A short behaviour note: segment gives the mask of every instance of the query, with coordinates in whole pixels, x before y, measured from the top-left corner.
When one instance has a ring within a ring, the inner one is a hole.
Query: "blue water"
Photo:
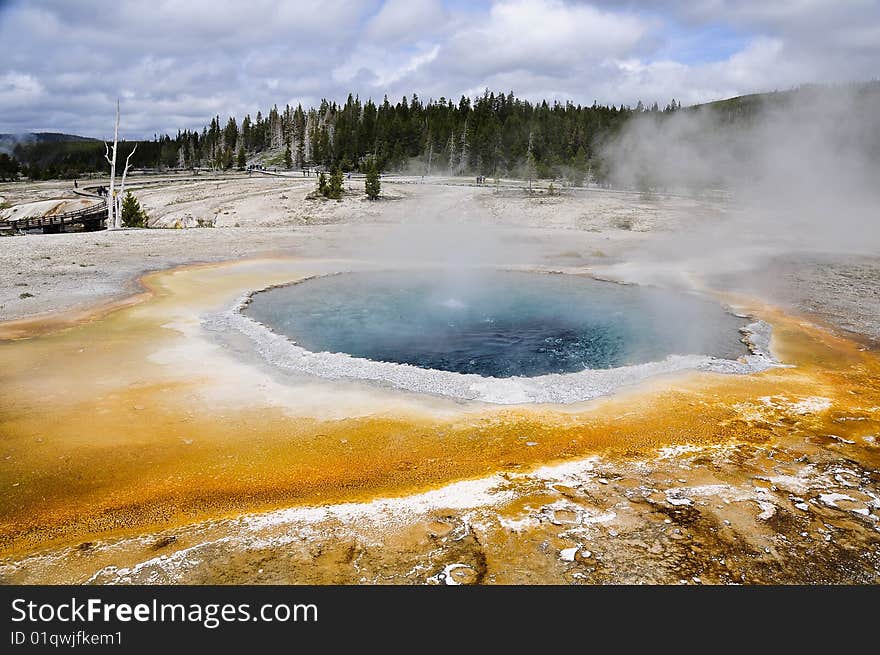
[[[715,303],[682,294],[644,287],[622,285],[574,276],[511,272],[471,272],[458,274],[407,271],[351,273],[318,278],[256,294],[245,313],[314,352],[340,352],[363,358],[494,377],[531,376],[619,366],[661,360],[671,354],[701,354],[732,358],[747,353],[737,329],[746,322],[731,315]]]

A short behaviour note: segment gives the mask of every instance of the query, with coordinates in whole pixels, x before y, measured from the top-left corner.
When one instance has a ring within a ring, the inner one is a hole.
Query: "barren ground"
[[[461,179],[385,178],[380,202],[365,201],[359,179],[340,202],[308,199],[315,178],[227,175],[131,177],[153,229],[1,237],[0,247],[0,338],[39,336],[0,343],[0,448],[0,579],[4,582],[106,582],[725,583],[880,583],[880,356],[880,258],[865,253],[805,252],[749,238],[686,254],[669,247],[694,231],[725,223],[735,209],[720,198],[656,197],[597,189],[526,192],[514,181],[481,188]],[[284,376],[253,360],[244,343],[220,344],[199,328],[199,315],[264,282],[388,261],[398,264],[521,266],[723,292],[730,302],[773,323],[777,356],[794,366],[751,376],[687,375],[660,379],[609,399],[572,406],[500,409],[361,385]],[[136,293],[139,275],[195,262],[240,262],[153,277],[153,298],[62,332],[104,304]],[[0,184],[0,202],[15,204],[73,196],[65,183]]]

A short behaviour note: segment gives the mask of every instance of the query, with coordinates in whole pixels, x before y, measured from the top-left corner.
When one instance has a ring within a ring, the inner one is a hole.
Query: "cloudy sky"
[[[322,98],[344,100],[349,91],[379,100],[386,94],[393,100],[416,92],[422,99],[478,94],[485,88],[514,92],[521,97],[608,103],[667,102],[674,97],[686,104],[758,91],[788,88],[802,83],[876,79],[880,73],[880,0],[592,0],[503,0],[480,2],[461,0],[239,0],[233,3],[222,0],[0,0],[0,132],[60,131],[104,138],[112,131],[113,101],[121,97],[124,137],[133,138],[203,126],[213,114],[242,116],[278,103],[314,105]]]

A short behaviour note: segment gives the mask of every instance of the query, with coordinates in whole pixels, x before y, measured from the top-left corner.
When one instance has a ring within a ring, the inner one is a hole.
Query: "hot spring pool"
[[[456,275],[436,272],[399,271],[351,273],[320,277],[254,294],[244,313],[311,352],[345,353],[358,358],[496,378],[529,377],[618,367],[660,361],[671,355],[704,355],[732,360],[748,353],[738,330],[747,322],[730,314],[713,301],[653,288],[623,285],[574,276],[516,272],[469,272]]]

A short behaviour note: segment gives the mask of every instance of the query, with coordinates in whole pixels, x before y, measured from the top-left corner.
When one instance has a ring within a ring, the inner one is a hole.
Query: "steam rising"
[[[567,235],[564,248],[584,253],[580,262],[602,277],[631,282],[692,289],[695,282],[705,281],[709,287],[765,292],[777,302],[790,300],[779,296],[773,277],[753,274],[779,258],[808,262],[813,254],[827,253],[844,264],[858,255],[880,253],[880,82],[836,87],[806,87],[795,91],[736,99],[669,113],[647,112],[635,115],[601,152],[614,189],[565,190],[542,214],[525,214],[541,200],[519,191],[521,201],[495,205],[489,188],[472,197],[448,192],[441,185],[417,194],[418,208],[413,213],[413,203],[400,203],[407,216],[390,215],[389,223],[358,240],[355,250],[375,266],[412,268],[431,267],[448,283],[451,298],[459,288],[483,284],[480,268],[540,267],[559,262],[560,240],[543,232],[535,216],[585,215],[611,197],[638,212],[675,205],[678,214],[665,224],[666,212],[643,233],[622,233],[597,221],[595,233],[581,227]],[[700,317],[688,316],[682,306],[678,329],[688,333]],[[588,259],[590,251],[611,249],[607,260]],[[684,202],[665,200],[667,195],[688,195]],[[694,331],[693,352],[703,347]],[[517,233],[500,227],[521,226]],[[617,193],[628,188],[630,196]]]
[[[707,223],[695,234],[686,235],[679,248],[663,248],[667,253],[679,250],[683,255],[699,244],[723,251],[736,242],[759,240],[785,248],[876,252],[880,246],[880,82],[861,85],[804,88],[796,91],[723,102],[668,114],[645,113],[635,117],[606,149],[615,185],[638,188],[647,193],[682,191],[692,193],[715,189],[730,191],[733,210],[724,224]]]

